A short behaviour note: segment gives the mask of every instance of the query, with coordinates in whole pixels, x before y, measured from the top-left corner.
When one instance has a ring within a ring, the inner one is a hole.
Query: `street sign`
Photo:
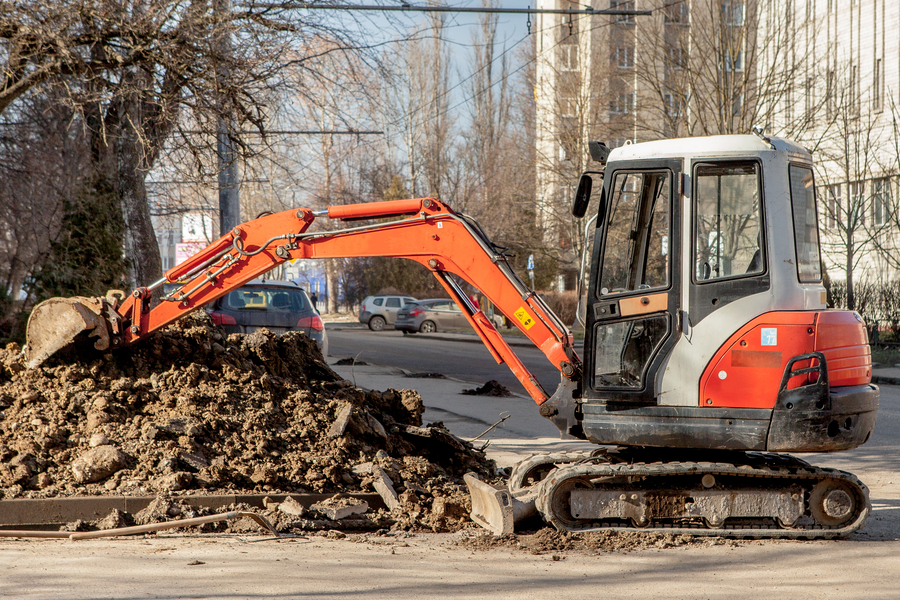
[[[530,254],[528,258],[527,265],[526,269],[529,271],[533,271],[534,269],[534,258],[533,254]]]

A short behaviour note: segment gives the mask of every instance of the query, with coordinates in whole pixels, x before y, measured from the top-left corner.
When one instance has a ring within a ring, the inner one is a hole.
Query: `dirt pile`
[[[342,380],[323,361],[314,343],[298,332],[276,336],[265,331],[227,337],[203,314],[194,314],[124,351],[107,354],[91,353],[49,361],[36,370],[23,369],[19,347],[13,344],[0,351],[0,490],[7,498],[113,494],[178,496],[198,489],[206,493],[283,493],[372,491],[385,486],[392,514],[354,515],[371,521],[371,525],[445,531],[467,526],[467,494],[461,478],[470,469],[491,477],[494,465],[468,444],[451,435],[441,424],[422,427],[422,399],[412,390],[367,393]]]

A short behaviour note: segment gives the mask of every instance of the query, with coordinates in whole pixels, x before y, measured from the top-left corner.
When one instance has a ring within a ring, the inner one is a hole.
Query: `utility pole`
[[[240,206],[238,174],[233,137],[233,121],[229,113],[225,98],[219,98],[219,114],[217,118],[217,153],[220,235],[224,235],[240,224]],[[231,34],[227,29],[232,8],[231,0],[215,0],[215,11],[223,31],[219,44],[219,51],[223,58],[229,56],[232,49]],[[227,66],[219,67],[219,76],[228,76]]]

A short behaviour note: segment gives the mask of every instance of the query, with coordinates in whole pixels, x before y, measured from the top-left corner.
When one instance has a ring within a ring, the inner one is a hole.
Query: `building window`
[[[680,46],[676,47],[670,47],[668,50],[669,61],[673,69],[678,70],[682,70],[685,65],[685,56],[682,48]]]
[[[670,117],[678,117],[682,116],[682,101],[675,94],[669,93],[664,93],[664,100],[666,107],[667,115]]]
[[[561,46],[561,71],[578,71],[578,44],[567,44]]]
[[[828,194],[827,199],[828,205],[826,217],[826,227],[833,230],[837,225],[838,221],[838,217],[842,208],[842,184],[837,184],[828,186]]]
[[[739,117],[743,114],[743,94],[737,94],[734,98],[732,104],[732,116]]]
[[[617,114],[628,114],[634,111],[634,93],[621,93],[615,95],[613,100],[610,103],[610,113]]]
[[[665,5],[664,20],[666,24],[689,24],[689,10],[687,0],[672,0],[671,3]]]
[[[872,182],[872,212],[873,224],[877,226],[883,225],[887,222],[890,203],[890,185],[888,179],[877,179]]]
[[[564,118],[574,118],[576,115],[577,102],[575,97],[560,97],[560,116]]]
[[[857,65],[851,64],[849,71],[850,75],[849,88],[849,107],[851,111],[851,116],[858,116],[859,108],[859,69]]]
[[[634,67],[634,48],[626,46],[627,47],[617,47],[615,50],[614,62],[617,68],[626,69],[630,69]]]
[[[742,72],[744,69],[744,56],[742,50],[732,51],[728,50],[726,53],[725,68],[726,72]]]
[[[722,5],[722,17],[725,24],[729,26],[743,26],[745,23],[745,11],[744,0],[723,0]]]
[[[873,92],[873,103],[875,111],[880,112],[883,108],[883,100],[882,83],[883,79],[882,72],[882,59],[875,59],[874,71]]]
[[[634,0],[610,0],[610,10],[635,11],[635,4]],[[615,15],[615,23],[628,24],[634,24],[634,15]]]
[[[805,87],[805,107],[806,119],[811,123],[813,122],[815,114],[814,81],[812,77],[807,77]]]

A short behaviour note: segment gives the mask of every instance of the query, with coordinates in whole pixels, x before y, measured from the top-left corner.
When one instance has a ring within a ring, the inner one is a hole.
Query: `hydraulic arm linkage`
[[[264,216],[238,226],[199,253],[165,273],[164,278],[147,287],[139,287],[123,299],[114,297],[72,300],[78,317],[97,339],[96,349],[129,345],[291,259],[382,256],[415,260],[429,269],[460,308],[497,362],[506,363],[539,406],[549,397],[480,309],[476,308],[450,274],[454,274],[481,290],[548,358],[562,373],[562,381],[571,389],[580,379],[581,363],[573,348],[571,332],[537,295],[524,284],[474,220],[453,212],[446,204],[431,198],[425,198],[329,207],[321,211],[297,209]],[[26,356],[29,366],[36,366],[61,346],[59,339],[49,344],[32,340],[32,320],[36,331],[42,319],[40,304],[30,318]],[[351,221],[396,217],[401,219],[327,231],[307,232],[318,216],[334,220]],[[181,284],[157,305],[151,306],[152,291],[168,282]],[[52,309],[55,299],[45,302]]]

